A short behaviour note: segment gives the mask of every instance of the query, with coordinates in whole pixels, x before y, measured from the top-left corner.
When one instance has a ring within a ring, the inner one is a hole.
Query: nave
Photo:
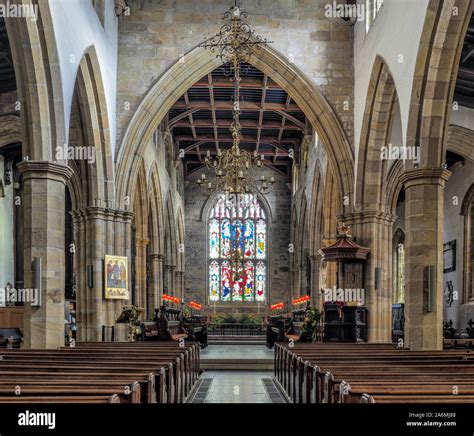
[[[238,427],[246,424],[245,408],[255,408],[258,424],[288,425],[287,434],[304,433],[296,426],[329,422],[366,430],[379,410],[406,411],[415,405],[473,407],[474,387],[474,0],[0,0],[0,426],[32,404],[60,412],[61,422],[83,410],[116,415],[102,421],[117,427],[121,411],[136,413],[123,426],[150,418],[154,426],[174,424],[193,434],[197,425],[213,427],[215,415]],[[406,430],[401,411],[394,419]]]

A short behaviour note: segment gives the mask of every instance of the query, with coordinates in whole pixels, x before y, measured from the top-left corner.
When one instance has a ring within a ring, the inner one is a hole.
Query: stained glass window
[[[256,197],[251,194],[240,195],[236,196],[221,194],[217,199],[210,213],[209,220],[209,289],[210,301],[227,301],[264,302],[266,298],[267,246],[267,219],[265,211]],[[231,254],[237,253],[236,260]]]

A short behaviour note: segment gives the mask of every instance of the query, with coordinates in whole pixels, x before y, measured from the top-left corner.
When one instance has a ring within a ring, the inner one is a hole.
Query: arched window
[[[405,253],[404,249],[405,235],[401,229],[397,229],[394,236],[393,241],[393,304],[401,303],[405,303]]]
[[[220,194],[209,214],[209,301],[217,301],[264,302],[266,297],[267,254],[267,216],[261,204],[253,194],[248,194],[236,196],[228,196]]]
[[[366,33],[368,32],[378,13],[383,3],[383,0],[366,0],[365,4],[366,14]]]

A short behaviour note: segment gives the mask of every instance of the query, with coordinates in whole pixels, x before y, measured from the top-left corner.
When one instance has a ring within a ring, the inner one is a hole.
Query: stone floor
[[[210,388],[204,400],[205,403],[270,403],[271,401],[261,378],[274,376],[272,372],[240,371],[205,371],[202,376],[212,378]]]
[[[261,359],[265,360],[269,359],[273,359],[274,354],[273,350],[267,349],[265,345],[213,345],[211,344],[205,349],[201,351],[201,359]]]
[[[259,362],[273,360],[273,350],[269,350],[263,345],[210,345],[200,353],[202,361],[210,360],[235,361],[245,360],[250,362],[245,366],[246,370],[239,369],[227,370],[204,370],[201,376],[203,382],[191,403],[261,403],[284,402],[283,398],[279,396],[277,388],[272,381],[273,371],[252,369],[252,363],[257,367]]]

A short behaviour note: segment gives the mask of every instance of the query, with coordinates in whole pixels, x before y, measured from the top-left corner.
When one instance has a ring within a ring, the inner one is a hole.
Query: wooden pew
[[[365,393],[372,394],[368,388],[371,380],[384,381],[384,387],[391,381],[412,380],[420,388],[422,380],[436,382],[440,374],[454,385],[458,384],[467,390],[466,385],[461,385],[464,380],[474,380],[474,353],[464,352],[448,352],[436,351],[416,352],[394,349],[390,344],[350,344],[338,347],[316,344],[295,344],[293,348],[285,344],[278,344],[275,350],[275,375],[294,402],[339,402],[341,397],[345,398],[352,392],[345,389],[346,383],[352,388],[351,381],[358,381],[365,384],[365,392],[355,391],[354,396],[360,398]]]
[[[341,403],[352,403],[367,402],[361,398],[367,396],[366,392],[370,392],[371,396],[386,395],[406,395],[419,396],[430,395],[445,396],[474,395],[474,380],[468,380],[464,381],[458,386],[456,385],[457,391],[456,395],[453,390],[453,381],[435,382],[424,385],[421,393],[420,390],[420,384],[413,381],[403,381],[386,378],[383,382],[352,382],[346,386],[344,381],[339,391]]]
[[[54,372],[55,373],[40,371],[26,373],[22,371],[0,371],[0,386],[8,386],[15,385],[20,387],[27,384],[47,384],[48,386],[68,384],[72,384],[75,386],[109,386],[111,385],[120,386],[123,393],[125,386],[130,386],[134,383],[138,383],[140,387],[140,398],[143,403],[157,403],[155,387],[155,379],[154,374],[142,375],[135,374],[136,382],[132,382],[129,374],[112,374],[102,373],[98,374],[90,373],[68,373]]]
[[[141,394],[139,382],[135,382],[125,385],[119,385],[115,384],[105,385],[101,382],[93,385],[79,385],[73,382],[53,383],[55,381],[46,382],[28,382],[22,379],[18,379],[15,383],[0,383],[0,403],[3,397],[8,397],[12,395],[28,398],[34,396],[48,397],[77,396],[81,397],[86,396],[96,396],[101,395],[110,396],[117,395],[121,403],[141,403]]]
[[[378,395],[374,396],[365,394],[360,402],[363,403],[433,403],[447,404],[458,403],[474,403],[474,395],[453,395],[449,396],[445,395]]]
[[[2,376],[12,377],[21,372],[22,377],[46,374],[50,379],[58,375],[75,377],[80,380],[89,380],[89,375],[94,375],[94,380],[99,385],[104,379],[108,379],[112,376],[121,376],[123,383],[124,377],[141,378],[141,383],[148,383],[151,374],[153,378],[153,392],[149,391],[149,385],[145,398],[152,401],[169,402],[182,402],[189,393],[199,374],[199,347],[195,344],[184,347],[164,345],[164,344],[143,347],[135,343],[125,343],[121,345],[106,343],[86,343],[74,348],[64,348],[60,350],[5,350],[0,353],[0,396],[2,383],[6,380]],[[84,389],[90,389],[83,386],[77,389],[80,394],[85,393]],[[138,394],[134,393],[133,397],[135,402]],[[50,393],[54,394],[56,388],[52,388]],[[102,390],[110,388],[103,385]],[[132,393],[138,391],[135,387]],[[124,362],[124,354],[127,358]],[[129,384],[130,379],[125,380]],[[159,390],[155,390],[158,384]]]
[[[27,403],[25,404],[36,403],[46,404],[51,403],[84,403],[91,404],[114,403],[120,403],[120,398],[116,394],[109,396],[104,395],[82,396],[31,396],[27,397],[21,396],[10,396],[0,397],[0,403],[6,403],[10,404],[15,403]]]
[[[110,348],[114,350],[120,350],[120,353],[126,352],[128,348],[132,347],[131,352],[140,349],[142,353],[145,351],[154,353],[158,352],[162,354],[166,351],[175,350],[175,352],[185,352],[184,368],[187,376],[185,382],[186,394],[189,392],[199,376],[200,372],[200,347],[195,344],[191,344],[181,345],[174,342],[140,342],[131,344],[129,343],[99,343],[89,342],[87,343],[76,343],[76,347],[82,349],[86,348],[90,349],[105,348]],[[99,344],[107,344],[103,346]]]

